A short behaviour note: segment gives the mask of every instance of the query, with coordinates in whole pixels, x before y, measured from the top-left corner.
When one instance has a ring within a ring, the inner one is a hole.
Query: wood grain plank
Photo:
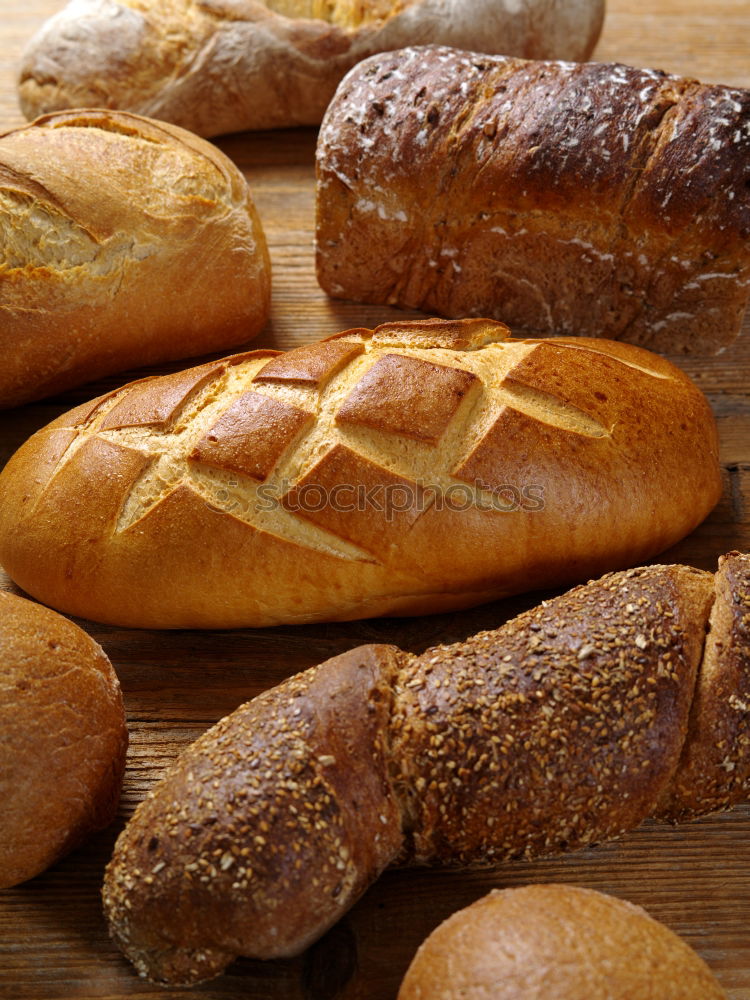
[[[117,822],[51,870],[23,886],[0,892],[0,998],[159,998],[170,994],[138,979],[107,938],[99,897],[102,873],[116,835],[135,806],[177,753],[214,721],[244,701],[296,671],[363,642],[392,642],[416,651],[496,626],[545,595],[527,595],[453,615],[231,632],[156,632],[120,629],[81,622],[109,653],[124,687],[131,739],[123,798]],[[619,841],[564,858],[527,864],[517,863],[491,873],[388,872],[330,934],[297,960],[265,963],[241,960],[214,983],[178,993],[183,998],[270,1000],[391,1000],[417,945],[441,919],[495,887],[560,880],[607,891],[641,904],[692,943],[713,968],[732,1000],[750,1000],[750,808],[746,806],[675,829],[650,822]],[[274,303],[270,325],[252,346],[286,348],[344,329],[419,314],[328,300],[316,284],[313,255],[315,128],[223,137],[218,143],[242,168],[251,185],[269,240],[274,270]],[[605,28],[596,56],[737,85],[750,85],[750,6],[746,0],[654,0],[610,0]],[[714,358],[673,359],[706,390],[717,415],[725,480],[723,499],[702,526],[663,557],[712,569],[718,554],[732,548],[750,549],[750,318],[739,341]],[[23,42],[63,0],[2,0],[0,7],[0,131],[22,123],[13,87]],[[145,373],[127,373],[0,416],[0,463],[37,429],[74,404]],[[185,366],[179,362],[152,371],[173,371]],[[15,589],[0,571],[0,588]]]

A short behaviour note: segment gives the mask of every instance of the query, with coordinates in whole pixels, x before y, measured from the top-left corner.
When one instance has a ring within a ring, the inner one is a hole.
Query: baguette
[[[21,66],[18,95],[26,117],[69,107],[102,106],[122,108],[172,122],[204,136],[243,130],[319,124],[339,81],[350,67],[372,53],[427,41],[534,57],[587,58],[600,36],[605,0],[523,0],[523,4],[502,0],[198,0],[74,0],[41,28],[27,47]]]
[[[50,610],[15,595],[0,591],[0,801],[3,807],[0,822],[0,888],[7,888],[36,876],[114,819],[120,796],[128,738],[120,688],[115,672],[103,651],[82,629]]]
[[[50,115],[0,137],[0,408],[14,406],[123,369],[230,348],[255,336],[267,321],[270,305],[270,266],[264,235],[242,173],[219,150],[183,130],[122,112],[88,111]]]
[[[63,415],[23,445],[0,476],[0,561],[15,582],[44,603],[83,617],[134,627],[235,627],[352,619],[385,614],[420,614],[464,607],[511,593],[569,582],[647,559],[687,534],[713,507],[721,492],[715,424],[706,400],[688,378],[660,357],[607,341],[510,341],[504,326],[485,320],[450,322],[434,320],[359,329],[281,355],[266,351],[236,356],[173,375],[136,382]]]
[[[238,954],[266,959],[297,954],[335,922],[388,865],[396,863],[475,868],[582,848],[620,835],[651,815],[679,819],[687,805],[697,816],[746,799],[750,790],[750,647],[746,639],[750,605],[750,556],[732,553],[721,561],[716,584],[711,574],[681,566],[653,566],[612,574],[540,605],[497,629],[414,656],[390,646],[363,646],[291,678],[228,715],[187,750],[141,804],[118,840],[105,876],[104,901],[111,934],[142,975],[165,984],[190,984],[218,974]],[[705,761],[706,773],[692,795],[679,773],[717,717],[742,736]],[[697,677],[718,692],[704,728],[691,715]],[[663,804],[675,787],[691,798],[675,810]],[[713,603],[722,607],[715,613],[705,658],[706,626]],[[736,677],[739,660],[738,687],[730,693],[722,673]]]
[[[703,960],[684,941],[640,907],[593,890],[567,885],[545,884],[493,892],[448,918],[422,943],[405,976],[397,1000],[606,1000],[727,1000],[727,996]]]
[[[317,265],[319,284],[330,296],[416,308],[446,316],[492,315],[515,331],[611,337],[668,353],[715,353],[737,337],[750,294],[750,91],[707,85],[653,71],[612,64],[575,65],[487,56],[428,46],[375,56],[357,66],[340,86],[326,114],[318,142]]]

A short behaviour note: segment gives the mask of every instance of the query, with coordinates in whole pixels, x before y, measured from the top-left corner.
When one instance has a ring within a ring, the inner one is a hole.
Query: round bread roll
[[[571,886],[549,884],[493,892],[447,919],[423,942],[407,972],[398,995],[399,1000],[637,1000],[726,1000],[726,995],[702,959],[673,932],[649,916],[641,907],[595,891]]]
[[[0,888],[11,887],[40,873],[81,842],[90,833],[107,826],[115,816],[120,794],[128,739],[120,687],[114,671],[104,652],[82,629],[51,610],[6,592],[0,592],[0,855]]]

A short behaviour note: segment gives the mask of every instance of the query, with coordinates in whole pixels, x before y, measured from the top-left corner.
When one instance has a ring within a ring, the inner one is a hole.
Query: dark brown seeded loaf
[[[266,958],[296,954],[335,922],[387,865],[399,862],[475,867],[570,850],[617,836],[654,814],[670,819],[710,812],[746,798],[750,787],[750,640],[750,557],[734,553],[722,560],[718,577],[683,566],[655,566],[613,574],[549,601],[495,630],[415,656],[389,646],[362,646],[274,687],[218,723],[190,748],[145,799],[119,839],[106,875],[103,898],[113,937],[142,974],[162,983],[188,984],[216,975],[238,954]],[[719,754],[704,746],[706,732],[719,728],[726,742]],[[706,719],[696,718],[695,704],[705,705]]]
[[[614,337],[666,352],[714,353],[737,337],[750,292],[750,93],[616,64],[542,62],[473,54],[446,48],[425,47],[378,55],[359,64],[341,83],[323,121],[318,148],[317,267],[321,287],[334,297],[411,307],[446,316],[493,315],[517,331]]]

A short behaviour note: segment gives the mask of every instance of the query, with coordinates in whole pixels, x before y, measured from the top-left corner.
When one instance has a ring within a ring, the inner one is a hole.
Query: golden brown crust
[[[750,196],[745,181],[750,145],[750,91],[715,86],[615,64],[534,62],[430,46],[375,56],[359,64],[341,84],[322,124],[318,146],[317,271],[322,288],[334,297],[412,307],[447,316],[488,315],[503,320],[515,331],[615,337],[667,352],[713,353],[736,338],[750,292]]]
[[[524,590],[576,581],[649,558],[684,536],[709,512],[721,493],[715,425],[707,401],[685,375],[662,359],[625,344],[511,341],[504,326],[485,320],[429,321],[356,331],[279,356],[259,351],[166,377],[139,381],[55,421],[23,446],[0,475],[0,559],[14,580],[28,592],[63,611],[109,622],[144,627],[233,627],[446,610]]]
[[[354,386],[337,411],[336,421],[358,425],[436,444],[454,417],[464,397],[479,381],[473,373],[395,354],[384,354]],[[427,385],[431,386],[429,394],[424,391]]]
[[[332,340],[303,346],[291,351],[279,355],[263,366],[252,381],[260,383],[276,382],[280,383],[308,384],[320,389],[336,374],[365,349],[359,344]]]
[[[80,844],[88,835],[108,825],[115,817],[123,775],[127,738],[121,692],[116,676],[102,649],[79,628],[56,613],[7,592],[0,592],[0,800],[3,806],[0,827],[0,888],[5,888],[34,877]]]
[[[267,479],[283,454],[299,434],[314,422],[314,414],[253,391],[240,395],[200,440],[190,455],[190,459],[248,476],[259,481]]]
[[[726,995],[702,959],[680,938],[637,906],[593,890],[567,885],[545,884],[493,892],[448,918],[420,946],[402,982],[397,1000],[537,1000],[650,1000],[656,995],[662,1000],[726,1000]]]
[[[0,136],[0,352],[4,358],[0,380],[0,407],[16,405],[116,371],[171,359],[192,356],[237,345],[255,336],[267,321],[270,292],[270,265],[263,232],[243,176],[227,157],[205,142],[176,127],[121,112],[87,111],[50,115]]]
[[[114,938],[143,974],[164,983],[191,983],[218,973],[238,954],[263,957],[298,952],[343,912],[385,865],[400,862],[474,868],[574,849],[619,835],[653,813],[687,761],[683,752],[714,590],[712,575],[684,566],[651,566],[608,575],[547,602],[495,630],[415,656],[384,646],[364,646],[289,680],[232,713],[191,747],[147,798],[120,837],[105,880],[105,906]],[[718,782],[704,788],[693,814],[726,806],[727,792]],[[737,773],[748,774],[750,745],[740,740],[729,750]],[[747,660],[750,638],[742,632],[740,654]],[[711,661],[697,691],[711,685]],[[725,677],[732,675],[735,654],[730,651]],[[731,601],[744,601],[742,583]],[[718,717],[709,707],[708,726]]]
[[[426,41],[541,58],[587,58],[603,26],[604,0],[523,0],[511,3],[504,0],[260,0],[76,0],[45,24],[31,41],[22,60],[19,87],[20,104],[28,118],[58,108],[87,106],[123,108],[175,123],[201,135],[319,123],[338,82],[350,67],[372,53]]]

